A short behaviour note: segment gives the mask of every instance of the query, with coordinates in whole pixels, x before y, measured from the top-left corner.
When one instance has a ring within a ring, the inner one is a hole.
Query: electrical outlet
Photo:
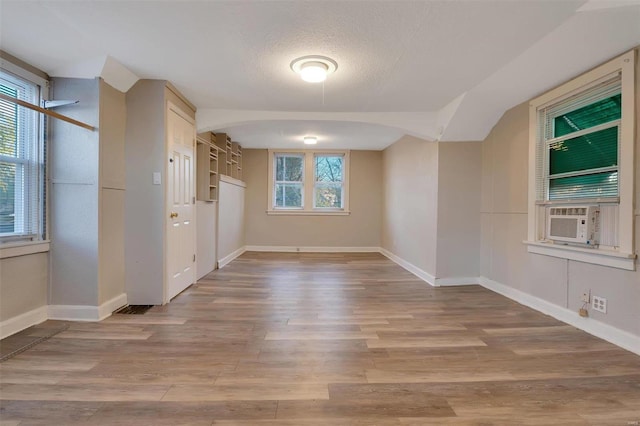
[[[607,299],[602,297],[596,296],[594,295],[592,298],[592,308],[595,310],[606,314],[607,310]]]
[[[584,303],[589,303],[590,301],[590,292],[584,292],[581,297],[581,301]]]

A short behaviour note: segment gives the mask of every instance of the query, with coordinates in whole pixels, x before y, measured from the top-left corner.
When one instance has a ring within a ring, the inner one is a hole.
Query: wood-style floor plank
[[[162,425],[292,426],[561,425],[626,425],[640,422],[640,357],[478,286],[433,288],[376,253],[246,253],[221,270],[209,274],[165,306],[156,306],[143,315],[115,315],[99,323],[47,321],[0,343],[2,354],[58,330],[58,334],[0,364],[0,425]]]

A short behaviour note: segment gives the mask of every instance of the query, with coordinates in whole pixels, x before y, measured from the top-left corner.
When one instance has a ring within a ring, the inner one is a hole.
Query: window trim
[[[266,211],[268,215],[332,216],[345,216],[350,214],[349,205],[349,184],[350,150],[314,150],[292,149],[270,149],[268,152],[268,192],[267,207]],[[275,182],[275,159],[277,154],[283,154],[304,155],[304,166],[303,187],[302,191],[303,195],[303,208],[274,207],[275,194],[275,190],[274,186]],[[315,185],[315,177],[314,160],[316,155],[341,155],[344,157],[343,176],[343,208],[318,208],[314,207]]]
[[[17,255],[24,255],[34,253],[44,252],[49,250],[49,230],[46,225],[49,221],[49,201],[48,178],[47,174],[49,165],[45,147],[46,141],[47,125],[47,121],[39,117],[38,124],[39,128],[38,132],[42,139],[37,147],[43,157],[43,164],[42,187],[44,191],[43,196],[39,197],[40,210],[39,217],[40,222],[39,227],[45,230],[40,229],[39,235],[7,235],[0,238],[0,258],[13,257]],[[0,58],[0,66],[3,70],[39,86],[39,103],[49,99],[49,80],[4,58]]]
[[[634,49],[587,72],[532,100],[529,105],[529,143],[528,206],[528,230],[526,243],[530,252],[569,259],[575,258],[575,254],[586,250],[580,247],[562,246],[544,240],[545,225],[544,204],[537,200],[537,164],[536,159],[538,135],[538,113],[541,108],[587,90],[614,73],[621,73],[622,112],[619,126],[619,150],[618,154],[619,214],[618,249],[613,251],[596,248],[587,249],[595,256],[583,256],[581,260],[590,263],[612,266],[608,260],[613,255],[625,259],[624,266],[613,266],[635,270],[634,234],[634,213],[633,208],[635,177],[635,102],[636,92],[635,71],[636,53]]]

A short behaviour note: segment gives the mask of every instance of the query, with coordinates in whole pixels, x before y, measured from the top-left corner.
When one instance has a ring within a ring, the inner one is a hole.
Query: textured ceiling
[[[341,121],[325,121],[303,120],[290,121],[286,120],[270,121],[266,120],[219,129],[223,132],[231,134],[236,140],[252,140],[251,148],[273,148],[274,141],[278,141],[277,148],[303,148],[302,142],[303,136],[315,136],[319,139],[315,148],[322,149],[338,149],[348,146],[353,149],[381,150],[388,146],[390,140],[395,141],[405,134],[402,130],[373,124]]]
[[[572,57],[573,47],[564,45],[559,37],[578,39],[586,32],[606,34],[605,40],[579,58],[587,68],[640,43],[640,7],[637,2],[607,2],[606,8],[596,7],[584,1],[278,1],[62,1],[0,0],[0,47],[54,76],[106,76],[93,64],[119,64],[140,78],[170,79],[199,109],[198,125],[201,130],[225,128],[245,146],[284,145],[285,129],[300,131],[300,124],[324,120],[323,131],[348,132],[337,139],[347,147],[367,146],[368,130],[377,124],[404,128],[404,132],[429,139],[482,139],[502,111],[550,87],[551,76],[544,80],[536,77],[552,68],[557,78],[576,61],[537,64],[555,57]],[[339,67],[323,86],[304,83],[288,67],[293,58],[311,54],[325,55],[337,60]],[[510,90],[493,95],[481,89],[515,63],[530,67],[526,75],[503,73],[500,81]],[[236,130],[247,139],[237,138],[227,117],[233,116],[238,124],[264,118],[276,114],[278,119]],[[339,121],[360,121],[363,136],[347,133],[359,126],[338,126]],[[590,15],[592,22],[572,26],[581,16]],[[538,52],[535,47],[546,41],[547,50]],[[262,139],[252,128],[274,137]],[[289,118],[301,123],[288,125],[282,123]],[[396,134],[380,126],[380,134]],[[566,25],[573,29],[568,35],[562,32]],[[599,26],[599,20],[605,20],[608,26]]]

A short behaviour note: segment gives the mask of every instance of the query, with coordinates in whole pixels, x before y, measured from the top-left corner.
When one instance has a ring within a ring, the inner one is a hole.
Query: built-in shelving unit
[[[211,132],[198,134],[197,139],[197,199],[203,201],[218,201],[220,149],[216,144],[216,135]]]
[[[230,136],[225,133],[218,133],[214,136],[216,140],[215,143],[219,151],[219,173],[231,177],[235,179],[242,180],[242,149],[240,144],[231,140]]]

